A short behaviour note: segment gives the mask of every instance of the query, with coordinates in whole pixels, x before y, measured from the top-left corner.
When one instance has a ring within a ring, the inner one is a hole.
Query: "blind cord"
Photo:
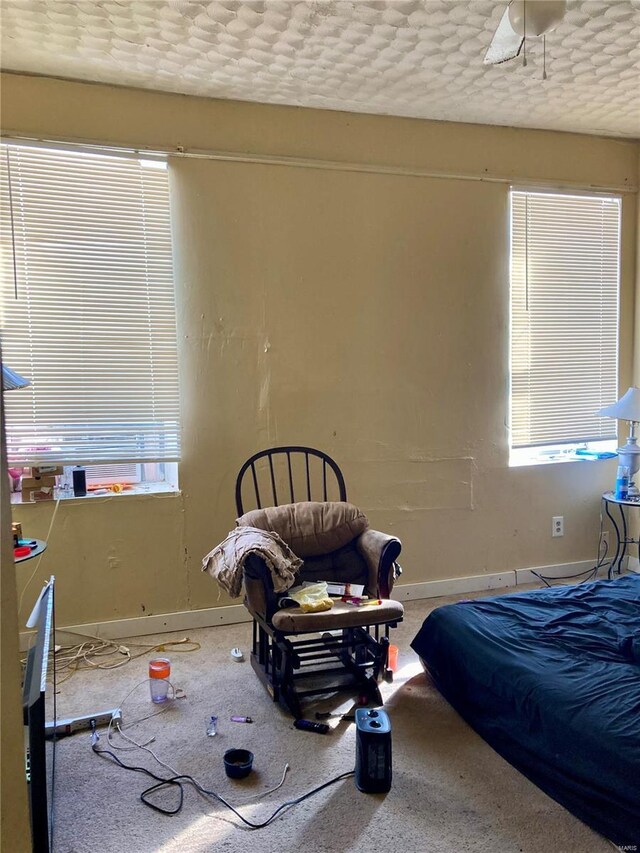
[[[18,301],[18,290],[17,267],[15,240],[15,227],[14,220],[13,197],[10,156],[9,148],[7,146],[6,151],[8,186],[8,192],[10,215],[11,236],[12,248],[13,271],[14,285],[14,297]]]

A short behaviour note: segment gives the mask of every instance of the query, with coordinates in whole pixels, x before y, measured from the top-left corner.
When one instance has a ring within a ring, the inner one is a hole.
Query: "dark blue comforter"
[[[583,821],[619,845],[636,845],[640,851],[640,575],[630,575],[617,579],[464,602],[440,607],[431,613],[412,642],[444,696],[490,745],[537,785]]]

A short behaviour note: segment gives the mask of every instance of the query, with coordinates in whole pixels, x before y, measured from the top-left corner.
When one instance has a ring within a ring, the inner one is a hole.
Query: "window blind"
[[[122,464],[91,466],[87,466],[85,470],[86,474],[86,480],[88,484],[125,483],[132,484],[141,482],[141,465],[133,463],[126,463]]]
[[[0,148],[0,285],[3,361],[32,381],[28,388],[5,394],[8,458],[14,464],[34,464],[52,461],[65,464],[175,460],[179,458],[179,410],[174,296],[170,228],[167,164],[136,159],[2,144]]]
[[[511,446],[518,448],[616,438],[616,420],[596,416],[597,410],[617,400],[620,213],[620,199],[612,197],[517,191],[511,191]]]

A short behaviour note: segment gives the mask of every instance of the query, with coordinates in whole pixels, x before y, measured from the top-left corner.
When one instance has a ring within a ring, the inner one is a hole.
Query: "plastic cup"
[[[154,703],[161,703],[167,700],[171,667],[169,659],[165,658],[155,658],[149,662],[149,677],[151,698]]]
[[[394,672],[397,670],[399,648],[395,645],[389,645],[388,650],[388,657],[387,668]]]

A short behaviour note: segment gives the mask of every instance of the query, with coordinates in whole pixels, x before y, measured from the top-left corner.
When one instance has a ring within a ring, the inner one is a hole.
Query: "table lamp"
[[[638,490],[633,481],[633,477],[640,467],[640,449],[637,444],[636,426],[640,421],[640,388],[632,386],[617,402],[600,410],[597,414],[601,416],[605,416],[627,421],[629,422],[629,436],[625,445],[617,449],[620,465],[629,467],[629,494],[638,494]]]

